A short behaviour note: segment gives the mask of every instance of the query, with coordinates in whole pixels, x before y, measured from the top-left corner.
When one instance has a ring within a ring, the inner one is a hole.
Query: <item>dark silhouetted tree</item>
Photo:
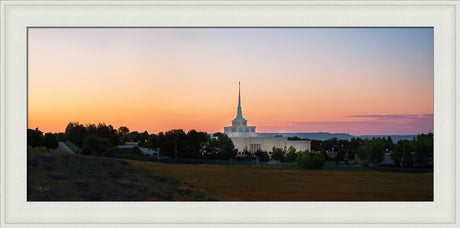
[[[37,127],[35,130],[31,129],[27,129],[27,144],[32,146],[33,147],[41,146],[43,141],[43,134]]]
[[[85,136],[86,129],[84,125],[77,123],[79,122],[70,122],[67,126],[65,132],[67,139],[69,140],[77,146],[80,147],[82,146],[83,140]]]
[[[144,147],[148,147],[148,143],[149,135],[147,131],[144,131],[144,132],[140,134],[139,139],[139,146]]]
[[[429,159],[433,158],[433,135],[434,134],[431,133],[427,134],[420,134],[411,142],[413,143],[415,162],[422,168],[426,167],[428,163]]]
[[[169,156],[174,158],[176,161],[178,157],[185,157],[186,153],[185,146],[185,142],[186,136],[185,132],[181,129],[172,129],[174,130],[167,131],[162,138],[162,142],[160,144],[160,152],[163,155]]]
[[[232,141],[226,134],[222,133],[215,133],[211,139],[207,148],[206,149],[206,154],[208,158],[226,159],[233,158],[236,156],[237,152]]]
[[[269,161],[269,157],[267,152],[259,150],[258,151],[254,153],[254,156],[260,160],[261,162],[265,162]]]
[[[147,147],[151,149],[155,149],[160,148],[159,139],[158,135],[152,134],[150,136],[149,134],[148,140]]]
[[[139,132],[135,131],[134,132],[130,132],[129,136],[130,136],[129,138],[131,142],[138,142],[139,140],[139,136],[140,138]]]
[[[93,133],[84,138],[82,146],[82,154],[97,154],[101,155],[110,156],[113,152],[113,146],[110,142],[108,138],[99,137],[99,136]]]
[[[392,140],[391,136],[388,136],[386,140],[385,141],[386,145],[385,146],[387,150],[388,151],[392,151],[394,146],[393,140]]]
[[[57,134],[49,133],[45,133],[43,141],[43,145],[48,148],[53,149],[57,149],[58,145],[58,138]]]
[[[311,150],[314,151],[321,151],[321,147],[322,141],[320,140],[312,140],[311,143]]]
[[[121,144],[123,144],[127,142],[127,141],[131,141],[129,139],[129,132],[130,134],[129,128],[125,126],[122,126],[118,128],[118,134],[120,139],[119,139]]]
[[[197,132],[196,130],[192,129],[187,133],[186,146],[187,153],[187,157],[192,158],[198,158],[202,157],[202,154],[204,154],[206,148],[210,141],[210,136],[205,132]]]

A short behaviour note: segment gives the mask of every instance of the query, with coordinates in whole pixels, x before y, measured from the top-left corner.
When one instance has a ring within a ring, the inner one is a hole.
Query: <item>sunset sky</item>
[[[45,132],[63,132],[68,122],[79,122],[83,124],[104,122],[115,127],[126,126],[132,131],[146,131],[153,133],[175,129],[221,132],[236,116],[238,96],[238,81],[241,81],[241,89],[243,117],[259,132],[317,132],[348,133],[353,135],[414,134],[433,132],[433,28],[28,28],[28,128],[38,128]]]

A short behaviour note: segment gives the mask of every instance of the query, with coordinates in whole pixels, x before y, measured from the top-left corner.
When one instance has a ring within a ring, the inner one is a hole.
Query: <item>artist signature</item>
[[[42,193],[47,192],[51,189],[50,188],[48,185],[43,185],[39,184],[35,186],[35,190],[38,192]]]

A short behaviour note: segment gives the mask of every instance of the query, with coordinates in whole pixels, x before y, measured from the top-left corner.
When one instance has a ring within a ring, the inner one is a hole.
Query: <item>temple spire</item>
[[[239,83],[239,93],[238,102],[237,115],[235,119],[238,120],[244,120],[243,116],[242,115],[241,101],[240,90],[240,81]]]

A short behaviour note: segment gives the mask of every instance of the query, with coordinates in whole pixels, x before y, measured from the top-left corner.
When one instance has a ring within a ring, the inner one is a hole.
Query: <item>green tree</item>
[[[82,146],[83,140],[85,136],[86,129],[84,125],[80,124],[77,122],[70,122],[67,126],[65,132],[67,139],[69,140],[77,146],[80,147]]]
[[[328,150],[332,150],[332,148],[337,146],[337,139],[338,138],[334,137],[323,141],[321,145],[323,146],[321,147],[327,151]]]
[[[58,141],[58,142],[61,141],[66,141],[67,139],[65,135],[65,133],[61,132],[60,132],[56,134]]]
[[[330,159],[325,149],[321,148],[320,151],[320,153],[319,153],[322,159],[325,160],[325,161]]]
[[[391,136],[388,136],[385,142],[386,143],[385,146],[388,151],[392,151],[394,147],[394,144],[392,139]]]
[[[429,159],[433,157],[433,134],[431,133],[426,135],[425,134],[421,134],[417,135],[416,139],[412,141],[414,145],[414,152],[415,162],[419,164],[421,168],[422,168],[426,167],[429,160]]]
[[[128,140],[129,142],[129,132],[130,134],[129,128],[125,126],[122,126],[118,128],[118,133],[120,140],[121,143],[123,144],[127,142]]]
[[[186,150],[184,146],[185,145],[186,133],[181,129],[172,129],[174,130],[167,131],[164,135],[163,141],[161,144],[160,151],[164,151],[164,155],[173,157],[176,161],[178,157],[185,157],[186,153]]]
[[[336,153],[334,157],[334,162],[335,160],[336,164],[339,164],[339,162],[344,160],[344,156],[342,151],[337,149],[338,148],[333,148],[335,149],[335,153]]]
[[[165,132],[160,132],[157,137],[158,141],[159,154],[162,156],[170,156],[169,153],[168,149],[167,151],[168,146],[166,141],[166,137],[164,133]]]
[[[101,138],[94,133],[91,134],[84,138],[83,143],[83,147],[84,145],[86,149],[89,149],[89,153],[84,153],[87,154],[91,154],[94,152],[98,152],[97,150],[99,149],[98,146],[101,139]]]
[[[267,152],[259,150],[258,151],[254,153],[255,157],[259,159],[261,162],[265,162],[269,161],[269,157]]]
[[[369,145],[370,149],[368,152],[369,154],[369,160],[373,162],[373,164],[377,166],[383,161],[385,154],[385,143],[383,139],[381,138],[373,138],[370,143]]]
[[[358,148],[361,143],[362,140],[359,138],[352,137],[350,141],[348,145],[349,145],[349,159],[355,159],[355,158],[357,155]]]
[[[37,147],[42,145],[43,137],[43,132],[41,132],[37,127],[35,130],[31,129],[27,129],[27,144],[32,146],[33,147]]]
[[[288,137],[287,140],[292,141],[312,141],[308,138],[301,138],[297,136],[291,136],[293,137]]]
[[[409,168],[413,167],[413,156],[414,146],[412,142],[407,140],[404,140],[403,147],[402,152],[403,150],[402,162],[403,168]]]
[[[360,160],[362,160],[366,165],[369,159],[369,152],[370,146],[369,139],[364,139],[359,141],[359,144],[357,149],[356,152],[357,153]]]
[[[114,145],[118,145],[120,144],[120,140],[118,135],[118,131],[115,129],[114,129],[112,125],[107,125],[104,123],[100,123],[97,125],[96,132],[97,136],[101,137],[102,138],[107,138],[113,146]]]
[[[85,133],[85,137],[86,137],[92,134],[96,134],[97,136],[97,128],[95,124],[87,124],[86,127]]]
[[[205,151],[206,146],[210,143],[210,139],[209,135],[205,132],[197,132],[196,130],[192,129],[187,133],[186,146],[187,153],[187,157],[192,158],[200,158]]]
[[[82,154],[84,154],[88,155],[97,152],[97,149],[96,149],[99,143],[100,138],[94,133],[92,133],[84,138],[81,148]]]
[[[43,141],[43,145],[48,148],[53,149],[57,149],[58,145],[58,139],[57,134],[50,133],[46,133],[44,136]]]
[[[82,146],[82,154],[99,154],[109,156],[113,153],[113,146],[110,142],[108,138],[106,138],[100,137],[93,133],[88,136],[84,138]]]
[[[311,150],[314,151],[321,151],[321,147],[322,141],[320,140],[311,140]]]
[[[232,141],[226,134],[222,133],[215,133],[211,139],[207,148],[207,155],[214,158],[222,159],[227,160],[225,159],[233,158],[236,156],[237,152]]]
[[[305,152],[301,152],[298,157],[296,162],[301,168],[308,169],[311,167],[312,167],[313,161],[313,156],[309,153]]]
[[[337,160],[341,161],[345,159],[348,159],[349,155],[348,156],[349,148],[349,141],[347,140],[338,140],[337,143],[337,150],[339,157],[338,156]]]
[[[207,159],[219,159],[219,155],[220,149],[219,151],[219,146],[218,142],[216,138],[212,137],[210,140],[208,145],[205,150],[205,155],[203,156]]]
[[[81,150],[81,154],[88,155],[93,154],[93,149],[86,144],[84,144],[83,146],[82,144]]]
[[[284,151],[280,148],[278,148],[274,147],[273,149],[271,158],[274,160],[276,160],[280,162],[282,162],[284,159]]]
[[[140,134],[138,144],[140,145],[138,146],[144,147],[148,147],[148,143],[149,135],[147,131],[144,131],[144,132]]]
[[[291,146],[287,149],[286,160],[287,162],[291,162],[296,161],[297,157],[296,150],[293,146]]]
[[[401,167],[403,155],[403,142],[401,139],[394,147],[391,153],[390,152],[390,156],[393,161],[397,167]]]
[[[414,147],[413,143],[407,140],[401,140],[394,146],[393,150],[390,155],[393,161],[397,167],[405,168],[412,167],[413,165],[413,161],[412,157],[413,147]]]
[[[301,167],[305,169],[320,169],[324,166],[325,162],[323,158],[320,156],[309,152],[311,151],[307,150],[305,151],[300,153],[297,159],[297,164]]]
[[[135,131],[134,132],[130,132],[129,135],[129,141],[134,142],[138,142],[139,140],[140,135],[139,132]]]
[[[149,135],[149,136],[147,140],[147,147],[151,149],[155,149],[160,148],[159,140],[159,136],[154,134],[153,134]]]
[[[311,156],[313,157],[312,161],[312,165],[311,168],[314,169],[322,169],[325,163],[325,161],[322,157],[315,154]]]

